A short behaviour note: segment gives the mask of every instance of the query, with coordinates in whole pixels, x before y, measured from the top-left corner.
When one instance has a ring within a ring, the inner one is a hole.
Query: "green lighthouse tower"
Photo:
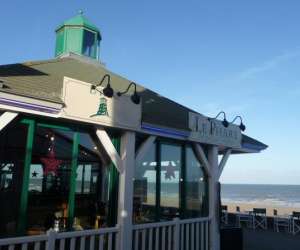
[[[85,18],[81,10],[78,15],[64,22],[56,29],[56,41],[55,56],[57,57],[66,53],[72,52],[81,55],[87,56],[99,60],[99,50],[100,46],[101,36],[99,29],[89,21]]]

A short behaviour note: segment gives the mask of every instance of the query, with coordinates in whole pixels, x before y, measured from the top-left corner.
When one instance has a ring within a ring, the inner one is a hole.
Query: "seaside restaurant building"
[[[80,13],[57,28],[55,58],[50,60],[26,62],[0,66],[0,248],[7,245],[10,250],[14,250],[14,244],[23,244],[22,249],[30,248],[33,243],[35,250],[43,249],[43,241],[49,250],[59,245],[60,249],[122,249],[127,250],[136,249],[219,249],[219,199],[218,180],[230,154],[261,152],[268,146],[242,133],[245,125],[207,117],[109,71],[99,60],[100,31]]]

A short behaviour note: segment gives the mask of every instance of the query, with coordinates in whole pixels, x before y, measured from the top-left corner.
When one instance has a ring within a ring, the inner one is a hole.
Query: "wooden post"
[[[0,131],[4,128],[13,120],[18,116],[18,113],[14,112],[7,112],[9,111],[5,112],[0,116]]]
[[[133,181],[135,165],[135,132],[125,132],[121,139],[121,157],[123,166],[123,170],[120,174],[119,181],[119,193],[118,216],[118,223],[120,227],[120,235],[117,249],[124,250],[132,250],[132,224],[133,202]]]
[[[114,145],[113,144],[111,139],[105,130],[101,128],[97,128],[96,133],[97,136],[100,142],[110,159],[113,163],[119,172],[122,172],[123,170],[122,161]],[[135,156],[135,153],[134,154]]]
[[[208,159],[210,167],[211,167],[210,172],[211,176],[209,178],[209,216],[211,219],[211,221],[209,229],[210,233],[208,234],[210,235],[209,242],[210,250],[220,250],[220,242],[219,219],[219,214],[218,209],[219,211],[218,190],[218,176],[219,172],[218,157],[218,147],[216,146],[209,146],[208,153]]]

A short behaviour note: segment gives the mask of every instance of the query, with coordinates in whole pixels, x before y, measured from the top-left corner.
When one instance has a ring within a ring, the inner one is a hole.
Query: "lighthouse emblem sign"
[[[90,116],[90,117],[101,116],[109,116],[108,113],[107,105],[107,101],[105,97],[101,97],[100,100],[100,102],[97,113]]]
[[[68,77],[64,77],[63,97],[64,107],[60,115],[61,117],[73,120],[82,121],[82,122],[118,128],[134,130],[140,130],[141,124],[141,104],[138,105],[133,103],[130,96],[121,96],[115,95],[110,98],[103,95],[103,87],[99,86],[96,89],[100,91],[92,92],[91,89],[92,84]]]

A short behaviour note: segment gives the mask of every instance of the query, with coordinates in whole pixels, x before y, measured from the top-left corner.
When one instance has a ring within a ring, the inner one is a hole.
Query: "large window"
[[[181,157],[181,147],[175,144],[161,144],[160,147],[161,156],[160,169],[160,216],[161,220],[168,220],[173,218],[179,216],[180,200],[180,185]]]
[[[31,119],[25,119],[9,124],[0,134],[0,237],[4,236],[44,234],[48,229],[53,228],[60,231],[71,230],[91,229],[115,225],[117,212],[118,180],[115,167],[100,149],[99,142],[94,132],[80,128],[64,127],[53,124],[43,124]],[[114,135],[113,141],[117,144],[120,140],[118,135]]]
[[[134,202],[133,207],[134,211],[133,218],[135,223],[143,223],[148,222],[155,221],[156,211],[156,169],[157,165],[155,155],[156,157],[155,151],[156,149],[154,145],[153,145],[144,158],[139,162],[138,161],[135,168],[134,185]]]
[[[186,171],[185,192],[185,207],[186,205],[185,213],[185,217],[195,217],[206,216],[208,213],[208,205],[207,178],[203,168],[200,163],[197,159],[191,147],[186,147],[186,163],[185,167]]]
[[[22,185],[23,168],[26,155],[27,125],[16,122],[11,124],[10,124],[0,132],[0,236],[8,236],[16,234],[17,231],[20,201]]]
[[[101,158],[99,153],[97,141],[89,133],[79,133],[79,141],[78,164],[76,172],[76,185],[74,225],[80,229],[90,229],[102,227],[107,224],[108,194],[108,167],[102,164]]]
[[[208,195],[207,178],[203,168],[195,156],[192,148],[188,145],[166,142],[158,140],[151,148],[140,162],[138,162],[135,168],[134,187],[134,214],[133,212],[134,223],[141,223],[157,221],[171,220],[176,217],[187,218],[191,218],[207,216],[208,210]]]
[[[72,153],[74,132],[45,127],[37,126],[35,132],[29,178],[28,202],[27,213],[27,234],[37,234],[42,233],[54,226],[55,222],[59,224],[58,226],[65,229],[69,226],[67,222],[70,185],[70,177],[72,165]]]

